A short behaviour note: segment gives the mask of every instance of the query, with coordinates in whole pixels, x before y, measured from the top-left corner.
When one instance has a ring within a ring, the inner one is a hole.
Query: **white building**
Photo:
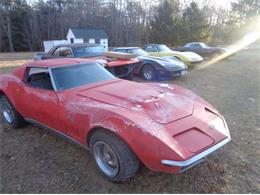
[[[70,43],[95,43],[103,45],[108,51],[108,36],[106,32],[104,30],[100,29],[92,29],[74,28],[70,28],[67,34],[67,41]]]
[[[47,52],[53,48],[51,47],[53,47],[60,44],[65,44],[70,43],[66,40],[46,40],[48,41],[43,41],[44,51],[44,52],[48,53]]]

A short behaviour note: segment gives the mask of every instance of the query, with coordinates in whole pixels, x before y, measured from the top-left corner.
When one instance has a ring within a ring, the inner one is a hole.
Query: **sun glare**
[[[253,43],[260,39],[260,31],[256,31],[254,32],[250,32],[245,35],[244,36],[242,39],[231,45],[227,47],[227,52],[207,62],[203,63],[195,68],[197,70],[203,69],[214,64],[215,63],[225,58],[226,58],[231,55],[247,47]]]

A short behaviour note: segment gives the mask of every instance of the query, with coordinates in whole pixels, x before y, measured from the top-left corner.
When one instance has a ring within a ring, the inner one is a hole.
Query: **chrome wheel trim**
[[[10,124],[12,123],[14,119],[12,111],[10,108],[10,106],[2,103],[2,113],[4,118],[6,122]]]
[[[153,72],[152,68],[148,67],[145,67],[143,73],[144,77],[148,80],[152,80],[153,76],[154,76],[154,72]]]
[[[119,170],[119,162],[117,157],[115,153],[111,147],[109,145],[102,141],[97,141],[93,146],[93,154],[96,162],[98,166],[102,171],[105,174],[110,177],[114,177],[118,174]]]

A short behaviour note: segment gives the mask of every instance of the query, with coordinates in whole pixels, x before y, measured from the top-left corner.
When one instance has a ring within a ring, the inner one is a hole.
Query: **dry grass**
[[[18,66],[26,63],[33,59],[35,53],[31,52],[18,52],[16,53],[0,53],[0,74],[7,73],[11,71],[14,68]]]
[[[14,53],[0,53],[0,61],[9,61],[24,60],[29,60],[33,59],[33,58],[36,53],[37,52],[18,52]]]

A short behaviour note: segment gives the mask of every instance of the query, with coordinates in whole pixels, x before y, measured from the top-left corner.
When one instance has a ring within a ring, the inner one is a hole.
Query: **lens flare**
[[[260,31],[255,31],[257,32],[250,32],[246,34],[243,38],[235,43],[235,44],[228,46],[226,52],[222,54],[211,60],[201,64],[195,67],[195,70],[198,70],[203,69],[209,66],[234,54],[240,50],[245,48],[249,46],[251,44],[260,39]]]

